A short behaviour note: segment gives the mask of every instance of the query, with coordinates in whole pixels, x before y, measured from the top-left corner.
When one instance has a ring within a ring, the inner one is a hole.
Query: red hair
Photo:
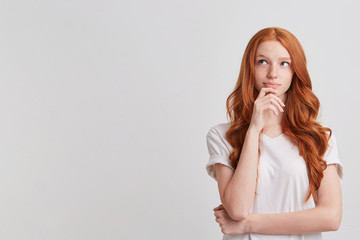
[[[254,71],[255,57],[256,51],[259,44],[264,41],[279,41],[285,49],[286,48],[290,56],[294,72],[291,84],[287,92],[287,95],[282,123],[283,134],[298,147],[300,156],[302,156],[306,162],[309,179],[309,189],[305,201],[312,195],[316,204],[317,202],[316,191],[319,187],[323,176],[323,172],[327,167],[326,162],[323,158],[327,148],[332,132],[330,128],[324,127],[316,120],[319,112],[320,102],[313,92],[311,80],[306,65],[306,59],[304,51],[300,43],[293,34],[284,29],[276,27],[262,29],[256,33],[249,42],[244,53],[241,65],[239,76],[234,90],[229,96],[226,101],[227,115],[230,119],[230,127],[226,134],[227,141],[232,145],[233,149],[229,157],[233,168],[236,169],[238,163],[245,137],[247,131],[251,120],[254,102],[259,93],[255,87]]]

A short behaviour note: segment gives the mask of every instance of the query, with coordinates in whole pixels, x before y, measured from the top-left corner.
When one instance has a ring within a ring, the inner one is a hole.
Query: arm
[[[262,88],[254,104],[253,112],[251,121],[245,137],[238,163],[235,172],[229,169],[228,167],[216,164],[215,168],[221,201],[231,218],[238,221],[245,219],[248,215],[255,196],[256,183],[259,155],[258,151],[259,137],[260,132],[272,116],[277,115],[281,112],[283,112],[281,105],[285,106],[279,97],[275,96],[276,90],[269,88]]]
[[[335,164],[330,164],[324,172],[324,176],[318,191],[318,198],[319,202],[317,206],[311,209],[295,212],[275,214],[259,214],[249,215],[247,222],[249,232],[252,232],[266,234],[299,234],[315,232],[336,231],[340,225],[342,214],[342,200],[341,187]]]
[[[253,203],[256,185],[258,154],[258,146],[259,132],[251,128],[249,128],[247,132],[237,168],[236,168],[235,172],[226,166],[217,163],[215,166],[221,202],[231,218],[238,221],[245,219]]]
[[[222,225],[223,232],[230,235],[235,234],[248,233],[248,232],[264,234],[302,234],[314,232],[336,231],[340,225],[342,214],[342,204],[341,187],[335,165],[330,164],[324,172],[324,176],[318,191],[318,196],[319,204],[314,208],[296,212],[272,214],[252,214],[242,221],[235,221],[229,218],[225,210],[218,207],[215,211],[215,216],[217,216],[217,222]]]

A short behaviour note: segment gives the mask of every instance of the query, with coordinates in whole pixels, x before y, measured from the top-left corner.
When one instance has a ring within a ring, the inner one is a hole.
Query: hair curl
[[[254,103],[259,93],[255,87],[254,72],[255,56],[258,45],[264,41],[278,41],[286,48],[289,53],[292,62],[294,73],[291,84],[287,92],[286,104],[283,117],[281,123],[284,135],[298,147],[300,156],[302,156],[306,162],[309,179],[309,189],[305,201],[312,195],[316,204],[317,202],[316,191],[319,187],[323,176],[323,172],[327,167],[326,162],[323,158],[327,148],[332,132],[330,128],[322,126],[317,120],[320,104],[318,99],[313,92],[311,80],[306,65],[306,59],[304,51],[298,39],[291,33],[284,29],[276,27],[262,29],[252,37],[247,46],[243,56],[239,76],[234,91],[230,94],[226,101],[227,115],[230,120],[230,127],[226,134],[227,141],[232,145],[233,149],[229,157],[233,168],[236,169],[244,142],[246,133],[250,124]]]

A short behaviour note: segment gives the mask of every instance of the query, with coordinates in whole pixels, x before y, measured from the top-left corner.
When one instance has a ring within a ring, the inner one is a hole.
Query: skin
[[[264,134],[268,133],[272,137],[279,135],[282,131],[280,126],[283,115],[283,109],[286,98],[286,93],[290,86],[294,72],[292,67],[289,52],[277,41],[264,41],[258,47],[255,56],[255,87],[260,93],[254,105],[255,114],[253,114],[251,124],[257,131],[261,131],[263,129]],[[277,84],[273,86],[267,84]]]
[[[289,58],[288,52],[280,43],[272,41],[265,41],[260,44],[256,52],[255,67],[255,87],[259,92],[258,96],[254,103],[254,108],[252,117],[249,128],[247,132],[237,168],[235,172],[221,164],[215,164],[215,170],[218,177],[218,184],[221,200],[230,217],[235,220],[241,220],[245,218],[253,203],[256,184],[258,153],[258,145],[259,135],[262,130],[264,134],[269,134],[270,136],[277,135],[281,132],[281,121],[284,105],[283,101],[286,96],[286,92],[290,85],[293,74],[292,68],[288,66],[290,62],[283,62],[282,58]],[[278,84],[280,85],[271,87],[267,86],[269,82]]]
[[[224,234],[232,235],[244,233],[279,234],[300,234],[313,232],[336,231],[341,223],[342,209],[341,187],[335,165],[331,163],[324,172],[324,176],[318,191],[318,204],[315,208],[297,212],[273,214],[248,214],[253,203],[256,184],[258,153],[258,140],[261,132],[271,137],[275,137],[282,133],[281,124],[286,98],[286,93],[290,86],[294,74],[289,53],[278,41],[265,41],[260,44],[256,52],[255,65],[255,88],[260,92],[254,103],[254,109],[249,128],[245,137],[244,143],[238,166],[235,171],[222,164],[215,164],[215,168],[220,196],[222,204],[213,209],[216,220]],[[279,85],[267,85],[274,82]]]
[[[246,233],[271,234],[302,234],[318,232],[337,231],[340,225],[342,214],[342,197],[341,188],[335,164],[330,164],[324,172],[324,177],[318,190],[318,194],[319,204],[314,208],[295,212],[271,214],[251,214],[242,220],[233,220],[229,215],[222,204],[213,209],[216,220],[224,234],[233,235]]]

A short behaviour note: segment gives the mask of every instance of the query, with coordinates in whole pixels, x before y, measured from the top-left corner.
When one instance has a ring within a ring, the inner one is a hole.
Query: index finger
[[[259,96],[257,97],[262,97],[266,95],[266,93],[274,93],[274,94],[278,93],[275,89],[271,88],[261,88],[260,93],[259,91]]]

